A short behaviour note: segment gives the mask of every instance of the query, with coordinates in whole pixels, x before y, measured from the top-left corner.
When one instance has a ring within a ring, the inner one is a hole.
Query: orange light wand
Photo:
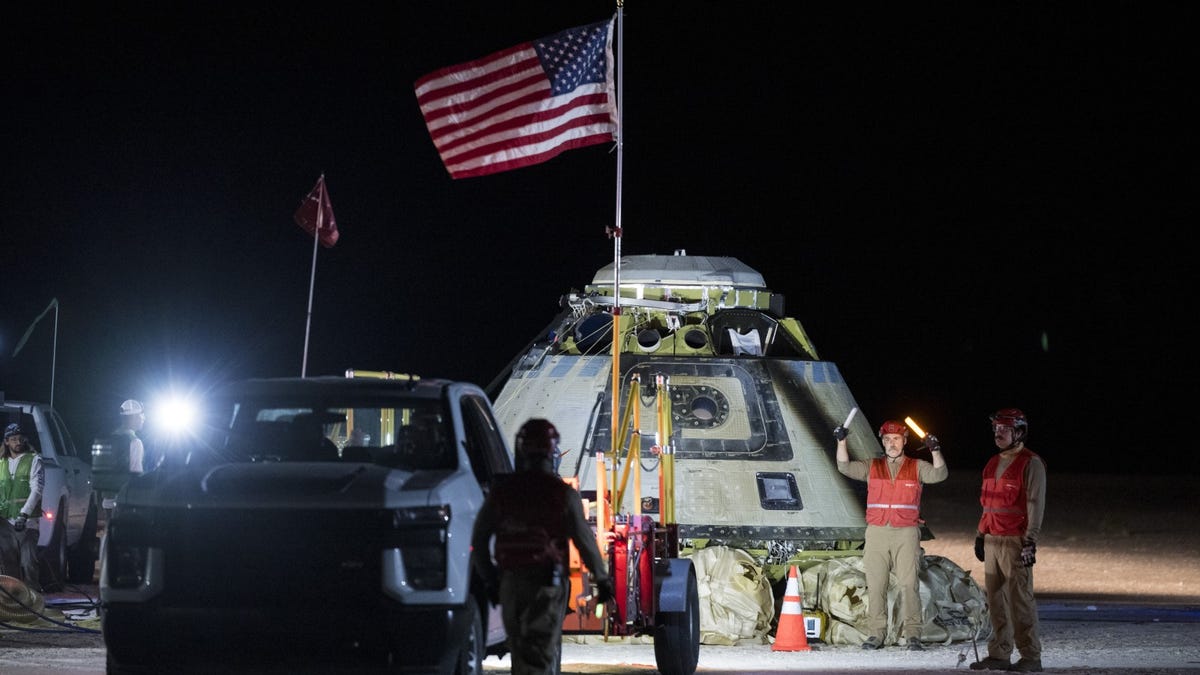
[[[910,417],[906,417],[905,422],[909,428],[910,428],[916,433],[919,438],[924,439],[926,434],[914,420]]]

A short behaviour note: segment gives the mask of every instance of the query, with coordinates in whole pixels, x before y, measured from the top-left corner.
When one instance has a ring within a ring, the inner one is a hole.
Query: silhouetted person
[[[559,435],[554,425],[543,419],[531,419],[521,427],[516,440],[517,473],[502,477],[492,487],[478,515],[472,536],[473,564],[489,585],[493,603],[499,600],[511,655],[512,675],[554,674],[558,671],[562,626],[569,599],[568,540],[573,541],[597,588],[597,600],[602,603],[613,599],[613,584],[583,510],[581,495],[555,472]],[[494,565],[489,554],[489,542],[495,536]]]
[[[138,433],[143,427],[146,419],[142,402],[129,398],[120,405],[120,421],[116,429],[107,437],[99,439],[93,443],[92,456],[93,480],[103,506],[106,499],[113,498],[131,477],[143,473],[146,453],[144,443]],[[105,506],[107,514],[111,506]]]

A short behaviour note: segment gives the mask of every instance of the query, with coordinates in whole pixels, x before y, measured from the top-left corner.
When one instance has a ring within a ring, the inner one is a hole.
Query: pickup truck
[[[41,591],[61,590],[65,583],[91,583],[95,576],[99,542],[97,534],[99,506],[92,485],[92,474],[89,454],[79,454],[66,424],[56,409],[46,403],[5,399],[0,391],[0,426],[16,423],[20,425],[42,458],[45,476],[42,498],[43,515],[40,519],[38,547]]]
[[[349,370],[346,377],[249,379],[225,385],[204,404],[205,427],[186,448],[183,460],[129,480],[118,494],[101,549],[100,611],[109,674],[205,668],[326,672],[351,666],[397,672],[481,673],[486,654],[505,654],[503,626],[471,564],[470,536],[475,516],[494,477],[512,471],[512,456],[484,391],[472,383]]]

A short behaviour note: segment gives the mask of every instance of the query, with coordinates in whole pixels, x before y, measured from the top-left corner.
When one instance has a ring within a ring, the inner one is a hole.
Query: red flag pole
[[[311,322],[318,244],[323,222],[324,205],[327,199],[323,172],[318,181],[319,187],[316,222],[313,232],[313,247],[307,313],[301,376],[302,378],[306,377],[307,360]]]

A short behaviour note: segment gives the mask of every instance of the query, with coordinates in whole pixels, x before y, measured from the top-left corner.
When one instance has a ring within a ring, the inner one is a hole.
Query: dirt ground
[[[1129,601],[1200,605],[1200,529],[1194,497],[1188,497],[1193,478],[1068,474],[1049,474],[1047,481],[1046,513],[1039,542],[1035,570],[1035,591],[1039,599],[1087,598],[1096,601]],[[981,511],[978,500],[980,478],[977,471],[954,471],[951,463],[951,475],[945,482],[924,487],[922,513],[936,539],[924,542],[926,553],[950,558],[982,581],[982,563],[976,562],[973,552],[975,528]]]
[[[1187,496],[1193,478],[1050,474],[1048,478],[1047,511],[1035,569],[1035,589],[1042,606],[1078,603],[1085,611],[1090,603],[1145,603],[1200,610],[1200,529],[1196,524],[1196,506]],[[1159,623],[1157,619],[1120,624],[1101,621],[1044,621],[1043,626],[1047,672],[1094,673],[1155,673],[1200,672],[1200,623]],[[48,621],[29,631],[0,627],[0,674],[21,675],[104,673],[104,649],[98,621],[86,611],[97,592],[93,585],[45,596],[51,617],[77,617],[60,626]],[[969,643],[943,646],[919,656],[891,649],[868,662],[859,649],[826,649],[821,655],[774,653],[763,647],[702,648],[701,670],[710,673],[749,672],[761,663],[771,673],[811,670],[815,672],[965,672],[960,658],[974,660]],[[979,515],[977,471],[953,471],[949,480],[924,488],[923,515],[936,538],[924,543],[927,554],[945,556],[982,579],[982,566],[973,557],[974,530]],[[564,646],[564,673],[645,673],[654,671],[652,646]],[[507,661],[486,660],[487,670],[507,671]]]

